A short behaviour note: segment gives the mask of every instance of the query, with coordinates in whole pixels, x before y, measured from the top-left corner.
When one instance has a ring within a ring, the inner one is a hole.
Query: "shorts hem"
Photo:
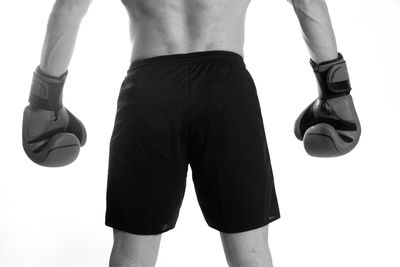
[[[123,231],[131,234],[144,235],[155,235],[164,233],[175,228],[175,225],[167,225],[166,227],[155,229],[157,230],[142,230],[134,229],[132,228],[119,225],[120,224],[113,223],[106,221],[105,224],[107,226],[113,228],[117,230]]]
[[[275,216],[270,219],[262,221],[261,223],[254,224],[241,227],[234,227],[232,228],[224,227],[220,225],[209,223],[208,222],[208,226],[214,229],[224,233],[237,233],[247,231],[254,230],[261,227],[266,225],[280,218],[281,218],[279,214],[278,216]]]

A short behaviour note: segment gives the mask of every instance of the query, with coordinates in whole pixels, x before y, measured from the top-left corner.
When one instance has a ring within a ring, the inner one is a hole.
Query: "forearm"
[[[41,55],[40,68],[46,73],[53,76],[59,76],[67,70],[71,60],[78,33],[81,22],[86,13],[89,3],[87,0],[84,5],[83,3],[75,4],[70,4],[74,1],[62,1],[58,0],[54,5],[48,20],[47,29]]]
[[[337,58],[338,56],[337,45],[326,2],[323,0],[293,0],[292,3],[301,26],[304,40],[308,48],[311,58],[317,63]]]

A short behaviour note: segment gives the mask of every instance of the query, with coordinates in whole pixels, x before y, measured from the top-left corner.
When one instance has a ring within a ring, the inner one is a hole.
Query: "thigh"
[[[264,226],[280,217],[278,202],[275,190],[273,174],[260,106],[258,100],[257,91],[250,75],[245,68],[235,68],[226,83],[213,83],[209,80],[207,84],[217,87],[215,98],[216,104],[203,113],[201,117],[191,125],[191,134],[190,139],[193,144],[190,153],[190,163],[197,197],[204,216],[209,226],[225,233],[243,232]]]
[[[167,70],[155,68],[149,68],[140,72],[139,76],[132,75],[126,78],[121,88],[118,100],[117,111],[109,149],[109,162],[106,200],[106,225],[124,231],[134,234],[159,234],[175,227],[185,190],[187,170],[185,146],[186,142],[184,131],[184,124],[182,111],[178,109],[180,100],[173,97],[176,87],[171,87]],[[153,80],[149,78],[152,74],[161,76]]]

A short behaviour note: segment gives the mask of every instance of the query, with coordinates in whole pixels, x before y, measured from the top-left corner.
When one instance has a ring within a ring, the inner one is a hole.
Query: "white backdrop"
[[[317,85],[309,63],[309,55],[301,36],[301,29],[292,7],[285,1],[269,1],[253,0],[248,10],[246,26],[245,61],[255,81],[261,106],[282,218],[269,225],[269,241],[275,267],[338,267],[371,266],[400,267],[399,249],[400,245],[400,197],[399,142],[400,108],[398,104],[399,92],[400,2],[396,0],[339,0],[327,1],[338,43],[338,48],[347,62],[353,89],[352,94],[362,126],[362,135],[358,146],[349,154],[338,158],[324,159],[309,157],[293,133],[293,124],[298,115],[317,95]],[[39,62],[47,21],[54,0],[35,1],[2,1],[1,6],[0,78],[1,82],[0,129],[1,148],[0,159],[0,267],[107,267],[112,242],[112,230],[104,225],[106,179],[108,159],[108,147],[113,125],[119,88],[129,65],[130,48],[127,16],[123,6],[119,1],[94,0],[82,24],[64,91],[64,102],[84,123],[88,132],[88,140],[75,163],[63,168],[44,168],[32,163],[23,152],[21,137],[22,113],[27,103],[33,71]],[[175,229],[163,234],[157,265],[161,267],[180,267],[227,266],[218,232],[207,226],[197,202],[189,167],[185,197]]]

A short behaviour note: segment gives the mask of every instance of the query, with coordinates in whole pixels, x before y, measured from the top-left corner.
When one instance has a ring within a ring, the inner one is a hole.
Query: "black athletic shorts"
[[[116,229],[135,234],[160,234],[175,227],[185,191],[188,164],[190,164],[196,195],[206,222],[211,227],[225,233],[241,232],[258,228],[278,219],[280,215],[261,110],[254,82],[244,63],[242,56],[233,52],[221,50],[159,56],[135,61],[131,65],[120,89],[114,126],[110,142],[105,224]]]

